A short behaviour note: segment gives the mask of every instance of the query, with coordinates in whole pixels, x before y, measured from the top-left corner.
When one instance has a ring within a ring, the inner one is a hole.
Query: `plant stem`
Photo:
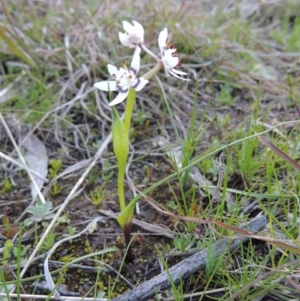
[[[126,208],[125,201],[124,185],[124,181],[128,151],[128,148],[126,157],[124,156],[124,152],[119,153],[115,150],[120,150],[121,147],[124,146],[125,141],[122,139],[121,126],[119,128],[119,137],[114,140],[114,146],[116,142],[117,143],[122,143],[114,150],[118,160],[118,191],[119,201],[121,213],[121,218],[117,220],[121,226],[123,230],[124,235],[127,248],[126,255],[126,261],[132,263],[135,257],[132,251],[130,243],[131,229],[131,223],[133,212],[133,208],[128,210],[124,212]],[[127,135],[126,139],[129,147],[129,140],[130,128],[133,110],[135,104],[136,92],[133,87],[130,87],[126,103],[125,115],[123,124],[125,129],[123,135]],[[143,77],[148,80],[158,72],[163,66],[161,62],[159,61],[154,68],[147,73]],[[114,116],[117,119],[117,112],[113,110]]]
[[[160,69],[164,67],[163,66],[162,62],[157,62],[157,63],[154,67],[154,68],[149,71],[144,75],[142,76],[143,78],[148,80],[150,79],[159,72]]]
[[[127,131],[129,137],[129,135],[130,126],[131,122],[132,114],[135,102],[136,91],[131,87],[130,87],[128,96],[127,97],[126,108],[125,110],[124,125]]]
[[[121,212],[126,208],[125,202],[124,185],[125,165],[121,167],[119,164],[118,173],[118,192],[120,208]]]
[[[136,91],[131,87],[130,87],[128,96],[127,97],[127,98],[124,121],[124,126],[126,130],[126,134],[128,135],[128,140],[129,138],[129,134],[132,115],[133,110],[135,102]],[[125,204],[124,183],[124,178],[126,165],[126,161],[124,162],[119,162],[118,171],[118,190],[119,200],[121,212],[126,208]]]

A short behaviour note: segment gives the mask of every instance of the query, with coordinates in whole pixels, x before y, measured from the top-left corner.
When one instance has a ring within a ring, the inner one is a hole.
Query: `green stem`
[[[163,66],[162,62],[158,62],[154,67],[154,68],[149,71],[144,75],[142,77],[147,80],[151,79],[155,74],[157,74],[160,69],[164,67]]]
[[[124,183],[125,167],[122,166],[121,168],[119,165],[118,172],[118,192],[120,208],[121,212],[126,208],[125,201],[124,187]]]
[[[126,107],[125,112],[124,123],[125,129],[127,130],[128,136],[129,134],[130,126],[131,122],[132,114],[135,102],[136,91],[131,87],[130,87],[128,96],[127,97]]]
[[[129,134],[132,115],[133,110],[134,108],[136,92],[131,86],[127,98],[124,121],[124,126],[126,130],[126,134],[128,135],[128,140],[129,138]],[[124,183],[124,178],[126,165],[126,161],[124,162],[119,162],[118,171],[118,188],[119,200],[121,212],[126,208],[125,204]]]
[[[118,193],[121,212],[122,212],[126,209],[125,203],[124,184],[124,180],[126,165],[127,160],[123,157],[124,155],[124,151],[122,154],[116,155],[118,159]],[[124,125],[128,140],[129,142],[129,134],[132,116],[133,111],[135,102],[136,92],[131,86],[127,97],[124,121],[123,123]],[[163,66],[161,62],[158,62],[155,67],[142,77],[148,80],[156,74]],[[125,219],[119,221],[122,228],[129,221],[125,218]],[[120,137],[114,141],[114,145],[116,142],[120,142]],[[113,110],[114,114],[117,119],[117,112]],[[128,214],[131,216],[130,221],[132,217],[132,214]]]
[[[113,145],[113,149],[117,159],[118,165],[118,192],[120,207],[121,211],[123,211],[125,207],[124,184],[124,180],[129,147],[128,131],[126,129],[123,122],[119,116],[115,108],[112,106],[113,120],[112,131]]]
[[[131,123],[132,114],[134,107],[136,95],[136,91],[131,87],[130,87],[128,96],[127,97],[126,107],[125,111],[124,124],[129,136],[130,127]],[[158,62],[153,69],[152,69],[144,75],[142,76],[143,78],[148,80],[154,76],[163,66],[164,65],[160,62]]]

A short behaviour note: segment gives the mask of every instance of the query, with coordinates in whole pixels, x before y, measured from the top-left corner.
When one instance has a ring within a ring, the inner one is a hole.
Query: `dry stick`
[[[171,288],[170,277],[175,284],[179,283],[181,279],[186,279],[198,270],[205,268],[208,258],[212,256],[207,253],[213,254],[215,258],[219,257],[227,252],[232,252],[239,247],[241,243],[248,241],[250,237],[242,237],[231,240],[226,238],[221,239],[210,247],[200,251],[170,268],[168,273],[164,272],[137,287],[129,292],[111,300],[112,301],[145,301],[154,296],[157,291],[164,291]],[[256,233],[264,229],[267,224],[267,219],[263,216],[258,216],[242,226],[241,229],[254,233]]]

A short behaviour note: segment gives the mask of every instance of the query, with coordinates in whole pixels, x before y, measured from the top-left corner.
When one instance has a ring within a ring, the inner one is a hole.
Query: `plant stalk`
[[[125,201],[124,186],[124,181],[125,169],[122,165],[122,167],[119,166],[118,171],[118,194],[120,207],[121,213],[126,207]]]
[[[134,107],[135,102],[136,92],[132,87],[130,87],[128,96],[127,97],[126,108],[125,110],[124,125],[126,129],[128,134],[128,139],[129,137],[130,126],[131,124],[132,114]]]

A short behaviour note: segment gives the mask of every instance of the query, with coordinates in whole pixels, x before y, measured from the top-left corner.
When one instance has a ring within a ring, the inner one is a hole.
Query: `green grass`
[[[33,275],[21,277],[24,259],[28,259],[49,225],[46,217],[57,211],[88,166],[84,165],[60,179],[59,175],[67,168],[94,157],[111,129],[111,111],[107,104],[107,95],[91,88],[94,82],[108,79],[107,64],[121,66],[123,58],[131,62],[132,50],[122,47],[118,40],[118,32],[122,30],[122,21],[134,19],[144,25],[146,46],[158,53],[157,37],[161,29],[167,26],[182,62],[183,70],[188,71],[192,81],[188,83],[165,77],[163,70],[137,96],[131,132],[132,155],[127,179],[133,179],[137,195],[133,194],[126,182],[126,202],[146,196],[171,214],[200,219],[209,219],[236,226],[260,212],[267,216],[270,225],[259,235],[276,240],[271,244],[254,239],[234,252],[215,259],[212,253],[205,269],[194,274],[187,282],[173,283],[167,294],[175,300],[182,300],[186,294],[193,294],[201,300],[231,300],[235,297],[248,301],[264,296],[288,301],[297,292],[283,284],[293,278],[299,258],[299,215],[300,173],[274,151],[261,143],[259,138],[261,134],[295,161],[299,160],[300,127],[295,103],[299,105],[300,95],[299,90],[300,76],[297,68],[299,60],[300,7],[297,1],[278,1],[271,4],[261,3],[261,13],[242,18],[240,11],[240,0],[228,8],[229,1],[213,1],[209,4],[190,1],[181,6],[175,0],[148,2],[141,6],[138,1],[117,1],[113,3],[97,1],[65,2],[61,7],[51,6],[45,1],[28,6],[26,1],[18,0],[13,3],[2,2],[8,12],[1,17],[0,66],[1,73],[0,90],[9,89],[4,98],[0,97],[1,113],[7,121],[17,141],[19,130],[32,131],[46,145],[50,161],[48,179],[54,180],[47,187],[46,200],[54,204],[50,209],[46,206],[29,241],[20,235],[32,230],[28,225],[19,226],[19,222],[32,217],[22,215],[30,205],[29,179],[24,171],[15,170],[12,174],[7,167],[1,171],[0,212],[1,235],[6,235],[0,259],[6,267],[8,258],[14,264],[9,270],[0,268],[0,292],[9,297],[12,284],[16,285],[16,294],[21,295],[23,285],[42,278],[40,269]],[[84,189],[66,207],[63,213],[65,219],[55,224],[34,257],[43,261],[45,252],[63,237],[80,229],[81,223],[88,221],[105,202],[117,212],[114,206],[116,191],[116,162],[110,144],[88,176],[76,189]],[[159,253],[177,253],[206,248],[223,236],[232,236],[232,231],[215,225],[205,226],[193,221],[176,220],[175,239],[164,242],[158,254],[166,271],[173,265]],[[82,202],[90,197],[93,210],[82,207],[80,221],[75,221],[72,215],[73,202]],[[15,159],[15,152],[8,136],[4,133],[1,137],[1,152]],[[121,295],[118,281],[111,278],[103,298]],[[89,296],[103,295],[104,291],[99,289],[102,275],[99,269]],[[202,186],[192,180],[191,173],[195,167],[210,183]],[[141,75],[155,65],[153,60],[143,53]],[[275,242],[280,239],[293,243],[297,249],[286,249]],[[181,153],[180,163],[170,154],[175,146]],[[169,170],[158,160],[161,156],[170,161]],[[62,280],[63,267],[51,272]],[[9,217],[6,206],[13,206],[16,215]],[[157,137],[163,137],[168,145],[156,145]],[[255,203],[255,207],[242,216],[243,210]],[[158,193],[168,191],[169,199]],[[119,272],[125,263],[121,257]],[[124,108],[120,104],[117,108],[121,114]],[[26,200],[18,192],[26,192]],[[95,253],[96,243],[90,251]],[[215,296],[214,289],[221,291]]]

